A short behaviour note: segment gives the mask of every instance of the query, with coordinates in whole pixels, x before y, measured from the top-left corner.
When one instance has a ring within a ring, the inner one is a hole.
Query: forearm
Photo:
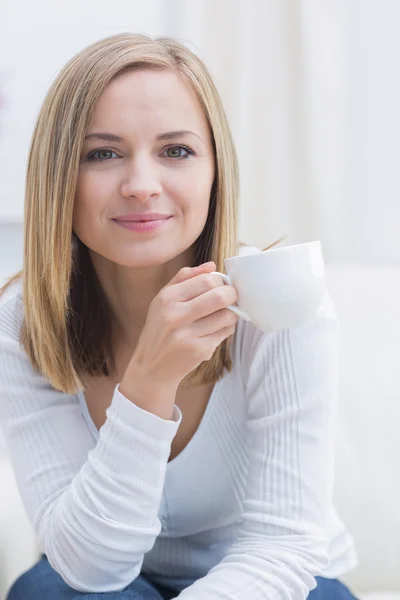
[[[133,404],[116,390],[97,444],[89,453],[87,460],[60,497],[55,498],[50,494],[48,500],[44,500],[37,518],[36,527],[42,549],[47,555],[51,564],[74,589],[87,592],[103,592],[121,589],[134,579],[139,571],[144,556],[152,547],[161,528],[158,516],[171,442],[178,425],[179,410],[174,421],[163,420]]]

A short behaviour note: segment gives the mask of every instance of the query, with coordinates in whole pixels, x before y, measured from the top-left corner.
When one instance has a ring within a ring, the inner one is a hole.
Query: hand
[[[193,268],[184,268],[159,292],[150,305],[145,323],[127,371],[132,367],[134,373],[140,372],[151,384],[169,387],[174,386],[178,387],[181,380],[202,362],[210,359],[221,342],[234,333],[238,317],[226,307],[237,301],[237,292],[233,286],[225,285],[221,277],[209,274],[216,269],[216,264],[212,262]]]

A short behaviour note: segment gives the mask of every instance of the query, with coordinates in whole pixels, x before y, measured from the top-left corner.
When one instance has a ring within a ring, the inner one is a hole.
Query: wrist
[[[142,389],[151,391],[154,395],[176,392],[181,381],[173,377],[169,378],[165,377],[165,373],[161,374],[152,369],[150,369],[144,358],[136,351],[132,356],[124,374],[123,379],[125,378],[131,382],[137,382],[138,386]]]
[[[131,361],[119,385],[119,390],[126,398],[135,403],[138,407],[153,413],[162,418],[172,420],[173,411],[177,389],[179,384],[159,382],[152,377],[142,368],[133,361]]]

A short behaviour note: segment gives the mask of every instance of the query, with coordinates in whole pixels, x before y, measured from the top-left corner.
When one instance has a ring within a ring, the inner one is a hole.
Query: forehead
[[[136,127],[141,126],[163,127],[179,129],[185,129],[196,128],[202,130],[208,129],[208,123],[198,98],[175,71],[142,70],[126,72],[115,79],[105,88],[94,109],[90,129],[102,125],[111,127],[126,126],[130,123]]]

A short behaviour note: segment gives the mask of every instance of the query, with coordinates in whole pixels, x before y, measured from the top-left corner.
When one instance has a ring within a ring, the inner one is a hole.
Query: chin
[[[113,262],[121,266],[131,268],[136,268],[153,267],[163,265],[179,257],[186,250],[180,251],[174,251],[166,252],[165,249],[158,252],[156,251],[152,252],[150,251],[138,253],[130,256],[115,256],[109,259]]]

